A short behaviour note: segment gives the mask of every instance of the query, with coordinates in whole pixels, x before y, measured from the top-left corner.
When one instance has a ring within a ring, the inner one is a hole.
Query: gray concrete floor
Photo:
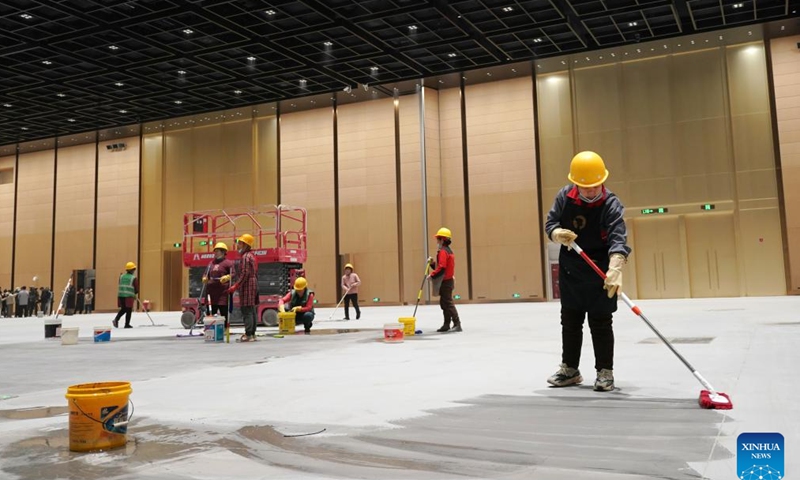
[[[646,313],[719,390],[729,393],[735,402],[733,411],[705,411],[696,406],[700,385],[637,318],[623,309],[615,316],[617,391],[607,393],[592,392],[592,351],[588,329],[584,339],[582,387],[550,389],[544,381],[559,364],[558,304],[461,305],[464,334],[423,335],[392,346],[379,341],[383,324],[410,313],[408,308],[365,308],[362,321],[317,323],[312,336],[263,337],[256,344],[207,344],[198,339],[179,339],[177,314],[159,313],[153,319],[168,326],[115,330],[110,344],[92,344],[90,326],[110,323],[110,315],[65,318],[65,326],[81,326],[82,341],[73,347],[42,339],[41,320],[0,320],[0,362],[5,367],[0,378],[0,479],[157,479],[278,478],[449,479],[453,478],[554,479],[737,478],[735,440],[741,432],[778,431],[786,437],[786,472],[800,469],[800,454],[793,454],[800,438],[800,407],[791,401],[800,389],[790,381],[791,368],[800,358],[796,345],[800,339],[798,297],[654,301],[640,302]],[[136,409],[125,448],[88,454],[69,453],[65,387],[80,382],[130,380]],[[431,305],[418,312],[418,327],[429,333],[439,325],[439,310]],[[145,316],[137,315],[135,325],[149,324]],[[318,319],[327,319],[331,310],[320,310]]]

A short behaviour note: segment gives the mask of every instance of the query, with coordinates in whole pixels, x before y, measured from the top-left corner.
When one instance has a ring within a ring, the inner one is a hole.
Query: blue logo
[[[737,440],[737,468],[739,480],[782,480],[785,474],[784,469],[784,437],[779,433],[741,433]]]

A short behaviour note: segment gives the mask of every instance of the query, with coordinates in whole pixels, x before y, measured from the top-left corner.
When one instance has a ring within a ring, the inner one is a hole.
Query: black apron
[[[617,310],[617,295],[610,299],[603,287],[604,281],[577,253],[562,246],[559,257],[559,284],[562,307],[597,314],[610,314]],[[597,265],[605,273],[609,266],[609,249],[601,223],[601,218],[605,203],[589,206],[585,204],[577,205],[573,199],[567,198],[561,217],[561,228],[572,230],[578,235],[576,242]]]

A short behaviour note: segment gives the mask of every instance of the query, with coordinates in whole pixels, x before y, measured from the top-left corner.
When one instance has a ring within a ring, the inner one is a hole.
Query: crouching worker
[[[302,277],[298,277],[295,281],[293,290],[280,300],[279,305],[279,311],[282,312],[290,311],[295,312],[296,316],[295,323],[304,325],[304,330],[305,334],[309,334],[315,317],[314,306],[313,308],[314,298],[314,292],[307,288],[307,280]]]

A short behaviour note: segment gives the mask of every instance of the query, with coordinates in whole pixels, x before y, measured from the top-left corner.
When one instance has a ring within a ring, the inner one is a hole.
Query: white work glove
[[[622,267],[627,261],[626,257],[618,253],[616,253],[611,255],[609,263],[609,268],[606,274],[606,278],[604,282],[604,289],[607,290],[608,298],[612,298],[622,286]]]
[[[560,244],[565,246],[569,248],[572,242],[577,239],[577,234],[570,230],[561,228],[557,228],[552,231],[550,236],[552,241]]]

